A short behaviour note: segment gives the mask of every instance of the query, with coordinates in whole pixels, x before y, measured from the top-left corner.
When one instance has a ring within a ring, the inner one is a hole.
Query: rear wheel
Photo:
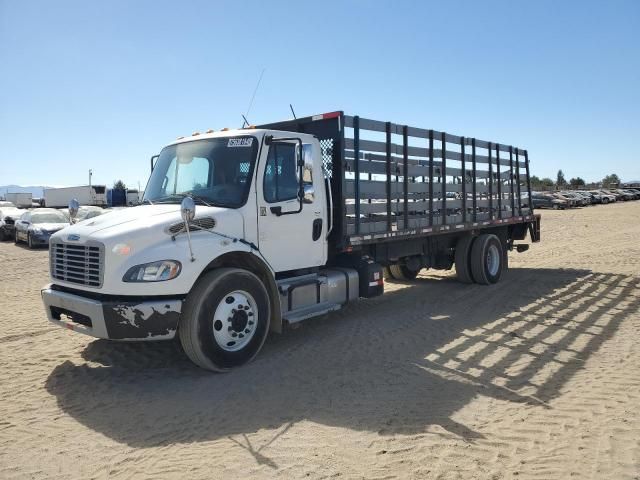
[[[224,268],[209,272],[201,278],[186,299],[179,328],[179,338],[185,353],[196,364],[202,368],[213,371],[224,372],[253,360],[261,348],[268,333],[270,318],[270,301],[265,287],[257,276],[245,270],[229,268]]]
[[[487,285],[497,283],[500,278],[504,265],[504,257],[503,248],[501,243],[497,236],[490,234],[482,234],[474,242],[471,249],[471,257],[470,261],[472,277],[476,283]]]
[[[474,282],[473,281],[471,270],[470,258],[472,245],[475,237],[471,236],[466,236],[457,241],[455,253],[455,265],[457,277],[460,282],[469,284]]]
[[[420,270],[413,270],[404,265],[397,264],[389,265],[389,271],[392,277],[397,280],[414,280],[417,276]]]

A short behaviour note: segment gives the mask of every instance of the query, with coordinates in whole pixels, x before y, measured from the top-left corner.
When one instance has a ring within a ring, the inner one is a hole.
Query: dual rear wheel
[[[456,272],[459,280],[464,283],[476,283],[486,285],[494,284],[498,282],[504,269],[506,269],[506,263],[507,255],[498,237],[492,234],[484,234],[477,237],[468,236],[459,240],[456,246],[455,259]]]

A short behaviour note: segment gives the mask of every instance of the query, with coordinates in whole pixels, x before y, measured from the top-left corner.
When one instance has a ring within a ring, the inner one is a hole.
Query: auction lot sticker
[[[253,137],[246,137],[244,138],[229,138],[228,143],[227,147],[252,147]]]

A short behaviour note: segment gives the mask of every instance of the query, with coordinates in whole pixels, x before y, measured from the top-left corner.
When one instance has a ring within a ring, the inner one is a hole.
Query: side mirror
[[[74,198],[74,199],[70,200],[68,207],[69,213],[70,223],[74,223],[74,221],[78,214],[79,208],[79,204],[78,200]]]
[[[151,168],[151,172],[153,172],[155,165],[156,160],[159,158],[159,155],[153,155],[150,160]]]
[[[195,203],[192,197],[185,197],[181,203],[181,215],[184,222],[187,223],[193,220],[195,216]]]

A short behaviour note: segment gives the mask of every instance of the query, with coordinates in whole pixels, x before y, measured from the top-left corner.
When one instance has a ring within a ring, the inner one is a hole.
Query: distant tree
[[[540,178],[534,175],[533,174],[530,178],[531,185],[540,185],[541,183],[541,182]]]
[[[544,178],[540,179],[541,185],[549,187],[553,186],[554,184],[553,180],[551,178],[546,177]]]
[[[569,182],[571,186],[585,186],[585,182],[581,177],[577,177],[575,178],[571,178]]]
[[[621,181],[617,174],[614,173],[603,178],[602,182],[603,186],[619,185]]]
[[[114,182],[113,187],[114,190],[126,190],[127,188],[123,181],[122,180],[118,180]]]
[[[556,183],[557,186],[563,186],[567,184],[565,177],[565,176],[562,170],[559,170],[557,174],[557,178]]]

